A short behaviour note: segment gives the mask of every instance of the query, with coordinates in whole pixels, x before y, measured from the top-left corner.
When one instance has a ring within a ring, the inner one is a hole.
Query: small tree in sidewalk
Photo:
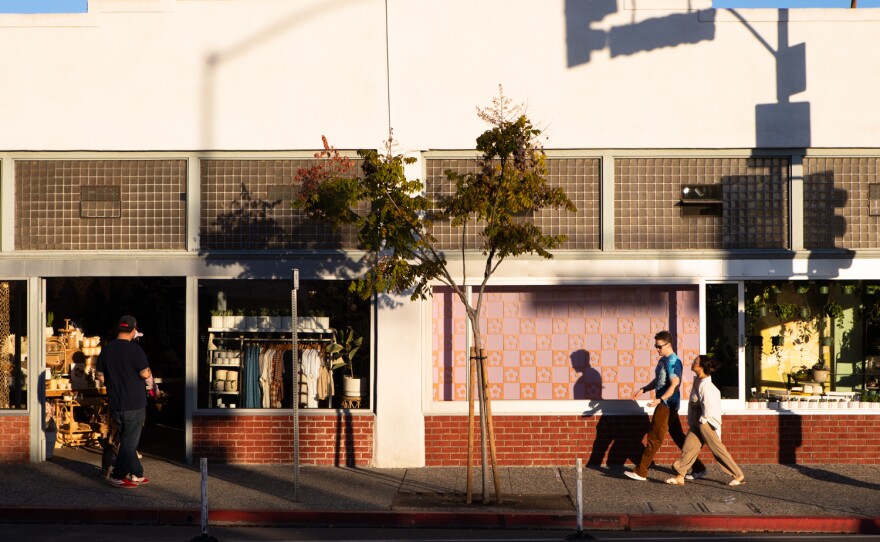
[[[477,138],[477,149],[480,153],[475,174],[445,171],[454,188],[450,196],[432,202],[425,196],[423,183],[405,178],[404,167],[416,160],[393,152],[394,143],[389,136],[384,155],[372,150],[359,150],[363,175],[359,178],[344,174],[351,164],[323,138],[324,150],[315,155],[322,161],[312,168],[300,171],[298,177],[304,186],[296,203],[310,218],[330,223],[334,226],[353,225],[358,233],[358,240],[368,257],[368,271],[351,286],[364,298],[379,293],[407,293],[414,299],[426,299],[431,293],[431,285],[438,282],[449,286],[463,305],[471,326],[473,345],[469,384],[470,394],[467,499],[471,501],[474,414],[473,403],[475,390],[479,399],[482,452],[483,502],[489,502],[487,450],[491,452],[496,501],[502,500],[498,476],[482,336],[479,319],[488,280],[506,258],[529,254],[552,258],[550,251],[562,245],[566,235],[545,235],[530,218],[532,213],[547,209],[563,209],[575,213],[575,206],[560,188],[551,187],[546,179],[546,158],[538,139],[540,133],[518,107],[512,107],[500,88],[499,95],[487,109],[478,108],[478,115],[491,127]],[[481,281],[473,286],[474,296],[469,295],[463,243],[461,260],[462,278],[457,280],[431,232],[432,226],[440,221],[461,228],[462,236],[470,226],[477,228],[485,261]]]

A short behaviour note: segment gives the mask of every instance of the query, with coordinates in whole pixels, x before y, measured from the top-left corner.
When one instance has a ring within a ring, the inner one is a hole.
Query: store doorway
[[[139,330],[145,335],[139,339],[162,392],[160,398],[148,401],[147,418],[139,450],[143,454],[181,462],[185,461],[185,378],[186,312],[185,279],[181,277],[62,277],[46,279],[46,311],[54,316],[52,324],[58,336],[64,330],[77,329],[86,337],[99,337],[101,346],[114,337],[119,316],[130,314],[137,318]],[[74,351],[74,358],[82,355]]]

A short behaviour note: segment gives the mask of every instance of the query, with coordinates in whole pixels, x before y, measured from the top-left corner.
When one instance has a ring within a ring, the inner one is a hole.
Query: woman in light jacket
[[[723,470],[734,478],[727,485],[736,486],[744,483],[744,474],[732,458],[721,440],[721,403],[720,390],[712,383],[711,376],[719,367],[719,362],[704,355],[699,355],[694,360],[691,367],[696,377],[689,399],[688,408],[688,421],[690,428],[685,440],[681,456],[673,465],[678,475],[666,480],[667,485],[684,485],[686,474],[696,460],[703,445],[707,446]],[[692,474],[688,478],[697,479],[703,477],[708,471],[703,470]]]

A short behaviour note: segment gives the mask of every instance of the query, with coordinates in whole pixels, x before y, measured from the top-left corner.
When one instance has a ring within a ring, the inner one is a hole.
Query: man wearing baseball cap
[[[118,429],[119,448],[112,472],[107,480],[112,487],[133,488],[150,483],[149,479],[144,476],[143,466],[138,458],[137,449],[145,419],[147,402],[145,388],[155,389],[155,383],[144,350],[132,340],[143,335],[138,331],[136,319],[130,315],[120,317],[117,329],[117,337],[103,347],[97,361],[95,377],[106,385],[111,415]]]

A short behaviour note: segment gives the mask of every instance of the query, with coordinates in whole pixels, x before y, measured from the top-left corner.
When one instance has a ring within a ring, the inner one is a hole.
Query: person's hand
[[[639,388],[634,392],[633,397],[634,398],[635,398],[639,397],[642,393],[643,392],[643,388]]]
[[[647,403],[647,406],[650,407],[656,407],[662,401],[658,398],[655,398]]]

